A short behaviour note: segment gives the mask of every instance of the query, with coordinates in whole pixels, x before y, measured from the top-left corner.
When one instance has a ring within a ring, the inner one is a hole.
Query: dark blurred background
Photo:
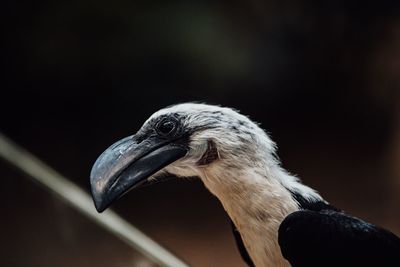
[[[188,101],[199,101],[237,108],[263,126],[277,143],[284,167],[300,176],[305,183],[315,188],[330,202],[357,216],[388,228],[400,235],[400,1],[347,1],[343,0],[313,1],[278,0],[184,1],[101,1],[84,0],[34,1],[4,0],[0,10],[2,22],[0,131],[17,142],[88,191],[89,172],[95,159],[108,145],[121,138],[134,133],[153,112],[167,105]],[[1,188],[0,252],[3,266],[151,266],[138,254],[79,214],[5,162],[0,160]],[[117,212],[188,262],[194,266],[244,266],[234,244],[228,219],[219,202],[197,181],[173,181],[129,193],[113,206]]]

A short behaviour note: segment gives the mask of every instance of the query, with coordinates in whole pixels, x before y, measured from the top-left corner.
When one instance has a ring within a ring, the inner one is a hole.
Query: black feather
[[[255,266],[250,257],[244,245],[243,241],[239,232],[234,224],[232,220],[230,220],[232,228],[232,231],[238,248],[242,258],[247,264],[250,267],[255,267]]]
[[[303,210],[295,212],[286,217],[280,226],[278,239],[282,254],[291,264],[294,267],[331,267],[335,266],[345,267],[400,266],[400,239],[392,233],[386,230],[346,214],[345,213],[322,201],[310,202],[298,195],[293,195]]]

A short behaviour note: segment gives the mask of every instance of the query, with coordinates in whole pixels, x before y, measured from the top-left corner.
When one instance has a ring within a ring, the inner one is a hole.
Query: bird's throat
[[[221,202],[223,206],[239,231],[243,240],[245,246],[251,258],[256,266],[273,266],[277,267],[284,266],[290,266],[288,262],[282,257],[278,241],[278,233],[279,225],[288,214],[298,210],[298,206],[288,190],[274,177],[267,177],[253,169],[249,169],[233,173],[228,172],[227,169],[219,170],[215,169],[211,171],[205,171],[201,178],[206,186]]]

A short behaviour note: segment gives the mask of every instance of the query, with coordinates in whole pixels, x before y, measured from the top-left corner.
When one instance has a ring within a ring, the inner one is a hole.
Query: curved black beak
[[[171,163],[186,155],[187,149],[183,144],[154,137],[149,138],[137,143],[135,136],[129,136],[117,142],[104,151],[96,161],[91,171],[90,179],[92,195],[97,211],[102,212],[115,200],[131,189],[136,188],[145,183],[149,177]]]

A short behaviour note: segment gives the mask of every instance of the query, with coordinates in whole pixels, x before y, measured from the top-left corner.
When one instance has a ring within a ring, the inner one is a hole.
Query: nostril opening
[[[146,138],[146,137],[145,135],[141,135],[137,134],[138,135],[133,136],[133,140],[134,140],[136,144],[139,144],[143,142]]]

